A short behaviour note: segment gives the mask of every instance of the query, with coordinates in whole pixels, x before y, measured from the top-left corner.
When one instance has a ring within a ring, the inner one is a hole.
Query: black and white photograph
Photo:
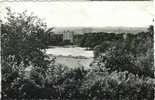
[[[80,0],[83,1],[95,1],[93,2],[70,2],[69,1],[59,2],[25,2],[27,1],[19,2],[0,2],[0,18],[1,48],[1,99],[4,100],[154,100],[154,90],[155,86],[154,71],[154,32],[153,5],[153,1],[128,1]]]

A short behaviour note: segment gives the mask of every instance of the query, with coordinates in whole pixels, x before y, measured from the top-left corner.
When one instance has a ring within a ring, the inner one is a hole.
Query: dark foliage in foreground
[[[47,31],[46,27],[39,21],[37,25],[32,22],[38,18],[31,16],[26,16],[25,13],[21,14],[19,17],[15,17],[8,8],[9,11],[8,16],[8,23],[4,23],[2,26],[2,98],[5,99],[45,99],[54,100],[52,99],[61,100],[154,100],[154,81],[153,77],[151,73],[153,69],[152,68],[153,57],[152,56],[152,39],[150,39],[150,36],[144,36],[145,33],[141,33],[135,38],[126,39],[126,42],[122,43],[118,41],[116,43],[110,42],[106,42],[106,44],[100,44],[108,47],[104,49],[100,47],[103,46],[98,46],[101,50],[92,64],[90,69],[84,69],[82,66],[78,68],[73,69],[60,65],[55,64],[54,59],[50,61],[47,55],[43,51],[46,47],[46,39],[43,38],[46,33],[50,31],[50,30]],[[141,39],[145,37],[147,38],[142,42]],[[136,67],[139,71],[134,71]],[[142,38],[138,39],[142,34]],[[134,43],[138,43],[138,45],[134,45]],[[124,51],[128,48],[127,52]],[[101,54],[104,53],[104,55]]]
[[[100,57],[99,61],[104,62],[105,66],[111,70],[109,71],[116,71],[114,70],[121,71],[128,71],[134,74],[138,74],[140,76],[148,76],[154,78],[154,70],[153,47],[153,30],[148,29],[148,32],[142,32],[138,34],[135,35],[131,34],[127,34],[126,38],[122,40],[112,41],[103,42],[103,43],[97,46],[96,47],[94,50],[95,57],[101,56]],[[151,29],[151,26],[150,27]]]

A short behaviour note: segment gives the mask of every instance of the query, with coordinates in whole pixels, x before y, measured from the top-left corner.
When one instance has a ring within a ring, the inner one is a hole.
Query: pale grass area
[[[77,58],[65,56],[57,56],[56,59],[56,63],[61,64],[70,68],[73,68],[82,67],[82,66],[87,69],[87,67],[88,69],[90,64],[93,60],[93,58]]]
[[[75,57],[79,56],[88,57],[89,58],[94,56],[93,53],[93,51],[91,50],[86,50],[86,48],[76,47],[54,47],[52,48],[46,49],[46,53],[48,54],[52,54],[58,56],[58,55],[67,56],[71,56]]]
[[[90,63],[93,61],[93,51],[91,50],[87,51],[89,50],[86,50],[86,48],[76,47],[53,47],[55,48],[50,48],[46,50],[46,53],[51,56],[53,55],[56,56],[56,60],[55,58],[56,63],[61,64],[65,66],[67,66],[71,68],[75,68],[83,66],[86,68],[89,68]]]

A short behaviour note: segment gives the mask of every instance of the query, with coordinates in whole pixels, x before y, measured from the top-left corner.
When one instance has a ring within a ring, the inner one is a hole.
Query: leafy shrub
[[[154,77],[154,73],[153,62],[154,62],[153,57],[153,38],[151,34],[151,32],[142,32],[140,33],[135,35],[131,34],[127,34],[127,39],[123,40],[107,42],[103,42],[103,44],[97,46],[94,50],[95,55],[96,59],[98,56],[100,61],[100,62],[104,64],[105,67],[110,69],[112,71],[118,70],[119,71],[124,71],[126,70],[134,74],[137,74],[141,76],[143,75],[146,76]],[[99,57],[100,55],[102,57]]]
[[[152,100],[154,99],[153,95],[154,93],[154,89],[153,89],[155,85],[153,83],[153,79],[147,78],[142,78],[130,73],[126,72],[119,72],[115,71],[111,73],[110,73],[105,70],[104,72],[95,72],[93,71],[89,73],[82,85],[80,89],[80,90],[83,94],[83,98],[84,97],[82,100],[86,99],[87,100],[108,100],[141,100],[145,99],[148,100]]]

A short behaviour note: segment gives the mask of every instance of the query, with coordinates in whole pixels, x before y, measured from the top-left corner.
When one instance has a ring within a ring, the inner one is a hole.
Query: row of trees
[[[62,65],[55,64],[55,60],[50,58],[45,54],[44,50],[46,47],[46,40],[43,35],[52,30],[47,28],[45,23],[42,23],[40,19],[33,15],[29,16],[26,15],[26,12],[18,14],[14,13],[10,9],[6,9],[8,10],[7,22],[3,22],[2,27],[2,67],[2,99],[45,99],[54,100],[52,99],[61,100],[154,100],[154,78],[151,73],[153,69],[153,64],[153,56],[152,52],[153,48],[153,35],[151,31],[149,31],[146,33],[140,33],[132,38],[125,40],[112,42],[112,41],[100,43],[98,47],[99,51],[97,51],[98,54],[95,59],[90,66],[90,69],[86,69],[82,66],[78,68],[72,69]],[[144,70],[141,72],[135,71],[136,67],[139,70]],[[106,48],[102,48],[104,44]]]
[[[122,32],[122,34],[108,33],[104,32],[101,32],[97,33],[87,33],[83,34],[83,35],[79,40],[79,46],[84,47],[88,47],[86,48],[92,49],[96,46],[102,43],[107,41],[111,41],[122,40],[124,35]]]
[[[102,42],[101,44],[97,45],[94,49],[94,54],[96,58],[102,54],[106,54],[99,59],[106,64],[113,70],[124,71],[126,70],[134,74],[137,74],[141,76],[143,75],[146,76],[154,77],[154,72],[153,61],[154,63],[153,54],[153,28],[152,30],[148,30],[148,32],[143,32],[136,34],[127,34],[127,37],[124,39],[119,40]],[[150,28],[152,27],[151,25]],[[108,56],[108,60],[107,58]],[[109,58],[110,56],[110,60]]]

